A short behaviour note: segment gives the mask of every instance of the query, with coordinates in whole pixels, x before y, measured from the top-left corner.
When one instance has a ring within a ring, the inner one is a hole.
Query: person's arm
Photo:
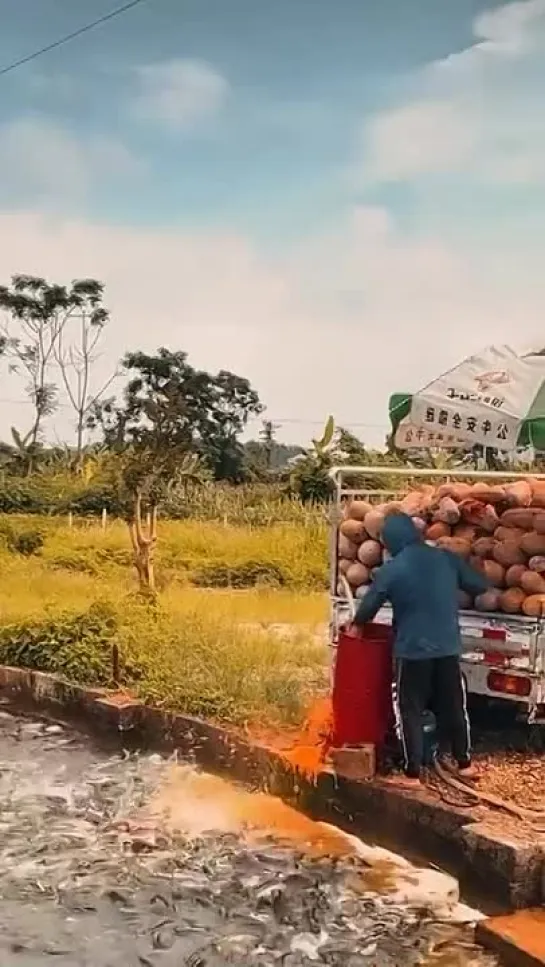
[[[388,565],[381,567],[377,573],[365,596],[360,600],[354,619],[354,625],[362,627],[374,618],[380,609],[388,601]]]
[[[474,597],[482,594],[489,590],[493,585],[484,574],[480,573],[460,557],[458,555],[454,555],[456,559],[456,564],[459,587],[464,591]]]

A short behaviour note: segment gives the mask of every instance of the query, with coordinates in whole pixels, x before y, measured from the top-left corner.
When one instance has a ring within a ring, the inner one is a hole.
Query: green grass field
[[[327,618],[327,536],[324,522],[282,523],[258,528],[192,521],[160,522],[157,556],[158,602],[153,608],[139,600],[126,524],[114,521],[103,530],[98,522],[76,522],[70,528],[65,519],[12,517],[0,519],[0,535],[4,535],[0,549],[0,660],[52,671],[92,684],[111,684],[111,645],[115,639],[121,652],[123,684],[148,701],[224,721],[274,723],[300,721],[311,695],[323,689],[326,680],[327,650],[317,633]],[[29,557],[10,549],[6,533],[26,534],[38,530],[43,536],[43,547]],[[293,625],[290,635],[280,635],[273,625]]]

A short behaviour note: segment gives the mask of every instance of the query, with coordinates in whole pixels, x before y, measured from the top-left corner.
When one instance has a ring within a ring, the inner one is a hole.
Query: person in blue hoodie
[[[389,601],[393,610],[394,652],[396,671],[394,698],[397,730],[403,749],[406,781],[411,784],[420,782],[424,755],[422,721],[423,713],[431,707],[436,715],[440,755],[450,754],[464,778],[474,778],[471,756],[470,725],[467,710],[465,683],[460,669],[461,639],[458,616],[458,590],[462,589],[475,597],[491,587],[487,579],[454,553],[426,544],[410,516],[398,512],[386,518],[382,534],[382,540],[391,557],[378,571],[364,598],[360,601],[354,620],[355,626],[362,626],[372,620],[383,605]]]

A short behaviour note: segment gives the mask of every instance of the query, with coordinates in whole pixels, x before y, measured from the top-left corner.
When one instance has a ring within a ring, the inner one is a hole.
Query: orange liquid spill
[[[270,748],[278,752],[307,779],[314,779],[323,767],[331,744],[332,727],[333,723],[332,703],[330,697],[320,697],[312,703],[303,726],[298,732],[289,731],[277,733],[262,729],[250,729],[250,736],[262,742]]]
[[[315,777],[323,766],[330,747],[333,722],[332,704],[330,697],[316,700],[310,710],[300,735],[293,748],[285,752],[286,759],[304,776],[310,778]]]
[[[263,793],[253,793],[215,776],[199,773],[188,767],[173,766],[159,792],[140,815],[139,820],[143,826],[159,826],[172,832],[190,837],[208,834],[228,833],[235,834],[249,843],[259,845],[273,840],[280,845],[284,845],[313,858],[345,859],[354,861],[353,876],[350,881],[352,888],[360,892],[371,890],[386,893],[393,891],[396,885],[396,871],[390,860],[381,857],[370,865],[359,857],[359,851],[354,840],[333,826],[312,820],[273,796]]]
[[[352,855],[355,850],[349,838],[333,827],[311,820],[279,799],[265,793],[253,793],[217,777],[174,766],[169,777],[147,811],[152,817],[161,818],[170,828],[190,834],[214,830],[243,833],[250,838],[267,836],[302,847],[313,855],[338,857]],[[305,776],[311,779],[322,769],[329,748],[332,724],[332,707],[330,698],[321,698],[313,701],[304,724],[298,733],[269,733],[262,729],[252,733],[254,738],[258,738],[279,753]]]

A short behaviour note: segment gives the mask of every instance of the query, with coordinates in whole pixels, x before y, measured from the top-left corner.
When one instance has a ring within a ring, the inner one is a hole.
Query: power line
[[[280,429],[286,426],[317,427],[323,427],[325,420],[316,419],[316,420],[292,417],[278,418],[270,418],[270,422]],[[391,429],[390,424],[386,422],[382,423],[376,423],[352,421],[341,421],[336,421],[337,425],[346,428],[387,431]],[[34,406],[32,400],[23,397],[18,399],[5,397],[0,397],[0,405],[21,406]],[[60,399],[56,404],[56,410],[72,410],[73,408],[71,404]],[[252,427],[263,421],[257,417],[249,421],[249,425]]]
[[[7,65],[0,69],[0,77],[32,61],[42,55],[60,47],[84,34],[125,13],[147,0],[130,0],[121,6],[112,10],[108,13],[47,45]]]
[[[308,420],[300,418],[280,418],[271,418],[271,422],[278,423],[282,425],[288,424],[292,424],[310,426],[323,426],[326,420]],[[347,426],[374,429],[381,429],[388,428],[389,424],[387,422],[383,423],[370,423],[366,422],[335,420],[337,426]]]
[[[35,405],[32,400],[23,398],[17,399],[4,398],[0,398],[0,404],[4,404],[17,406],[20,405],[33,406]],[[71,404],[67,403],[61,401],[55,405],[58,407],[72,409]]]
[[[290,425],[305,427],[323,427],[325,420],[308,420],[297,418],[279,418],[270,421],[279,429],[283,428]],[[338,425],[348,429],[389,431],[391,428],[388,423],[372,423],[352,421],[338,421]],[[0,405],[21,406],[34,406],[31,400],[22,398],[18,399],[4,398],[0,398]],[[56,410],[73,410],[71,404],[61,400],[56,403]],[[257,417],[249,422],[250,428],[254,427],[261,422]]]
[[[317,426],[324,426],[325,419],[308,419],[292,417],[267,417],[267,420],[275,424],[288,425]],[[388,422],[380,423],[375,423],[347,420],[348,421],[339,420],[335,422],[340,426],[348,426],[365,428],[370,429],[384,429],[389,427]],[[23,398],[17,398],[0,397],[0,404],[17,405],[34,405],[31,400]],[[71,404],[60,401],[56,405],[61,408],[65,407],[71,409]],[[250,422],[263,422],[260,418],[256,417]]]

